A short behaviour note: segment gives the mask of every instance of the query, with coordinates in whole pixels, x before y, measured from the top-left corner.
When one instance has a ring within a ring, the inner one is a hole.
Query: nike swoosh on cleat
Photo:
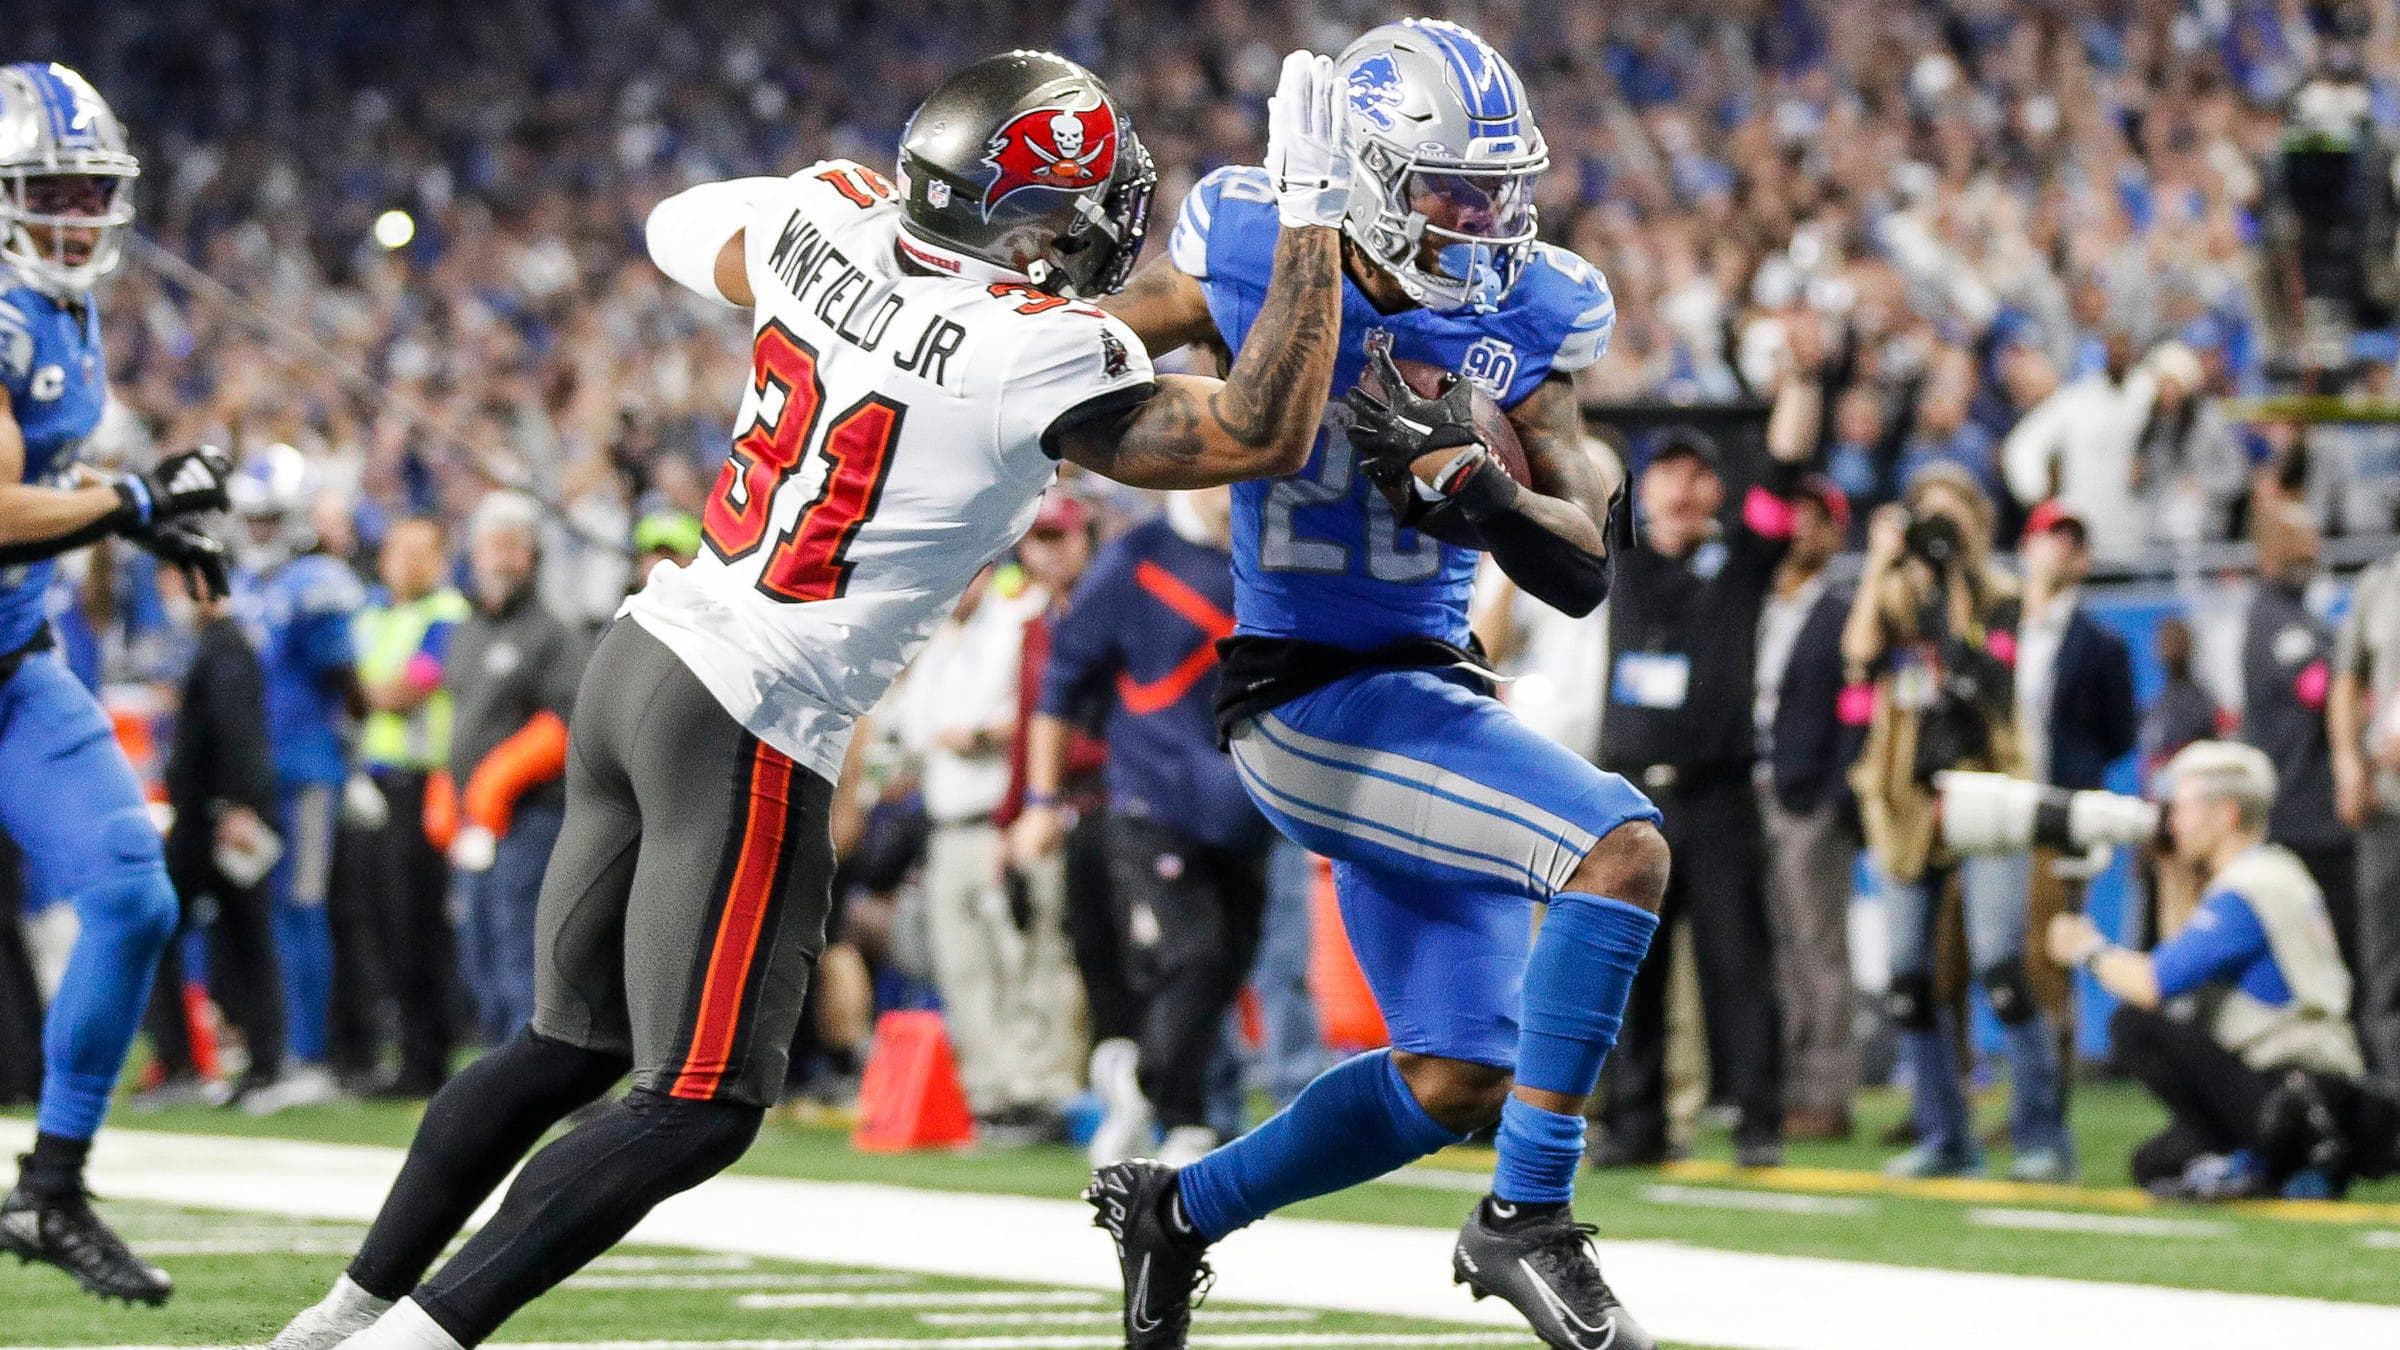
[[[1490,1204],[1490,1210],[1494,1217],[1505,1219],[1514,1219],[1518,1213],[1516,1205],[1495,1201]]]
[[[1128,1303],[1128,1319],[1131,1330],[1136,1334],[1147,1334],[1161,1326],[1164,1319],[1148,1316],[1146,1307],[1148,1284],[1150,1275],[1151,1257],[1145,1254],[1135,1286]]]
[[[1616,1339],[1617,1329],[1613,1314],[1605,1318],[1602,1324],[1595,1326],[1581,1319],[1528,1263],[1521,1259],[1518,1263],[1520,1269],[1538,1292],[1544,1304],[1558,1320],[1577,1350],[1607,1350]],[[1586,1341],[1586,1333],[1598,1335],[1599,1339]]]

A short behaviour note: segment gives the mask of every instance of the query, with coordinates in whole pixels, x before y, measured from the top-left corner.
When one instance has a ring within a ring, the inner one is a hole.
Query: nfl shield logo
[[[947,182],[939,180],[928,181],[926,196],[929,205],[937,210],[947,208],[951,199],[951,189]]]

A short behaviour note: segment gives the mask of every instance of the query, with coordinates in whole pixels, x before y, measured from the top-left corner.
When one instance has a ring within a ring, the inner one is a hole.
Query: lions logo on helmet
[[[1390,130],[1395,124],[1392,115],[1401,102],[1398,71],[1390,54],[1368,56],[1347,74],[1351,105],[1356,114],[1381,129]]]

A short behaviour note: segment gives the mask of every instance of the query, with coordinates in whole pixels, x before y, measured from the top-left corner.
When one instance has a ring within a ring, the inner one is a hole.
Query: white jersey
[[[837,776],[854,721],[876,704],[979,570],[1010,548],[1029,526],[1057,465],[1043,439],[1070,411],[1141,397],[1155,378],[1138,338],[1112,315],[1022,286],[904,272],[894,253],[901,210],[883,177],[849,161],[824,161],[758,192],[745,223],[748,278],[755,298],[754,366],[730,454],[705,506],[703,551],[689,567],[661,566],[622,608],[680,657],[734,718],[765,742],[829,780]]]

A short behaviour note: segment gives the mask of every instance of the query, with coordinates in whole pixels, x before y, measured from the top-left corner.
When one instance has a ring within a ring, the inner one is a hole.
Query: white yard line
[[[585,1272],[651,1273],[673,1271],[735,1271],[748,1269],[755,1265],[755,1259],[747,1256],[728,1254],[658,1255],[628,1255],[610,1254],[599,1257],[585,1267]]]
[[[2045,1350],[2120,1350],[2127,1345],[2171,1345],[2180,1350],[2253,1350],[2257,1345],[2400,1346],[2400,1307],[1717,1251],[1664,1242],[1601,1242],[1608,1277],[1651,1331],[1665,1339],[1748,1350],[1926,1350],[1928,1327],[1940,1326],[1942,1350],[2022,1350],[2033,1317]],[[634,1231],[636,1241],[835,1265],[1112,1290],[1120,1282],[1108,1242],[1091,1227],[1089,1208],[1072,1200],[959,1194],[874,1185],[735,1176],[720,1178],[664,1204]],[[1514,1312],[1492,1300],[1476,1304],[1450,1282],[1447,1230],[1271,1218],[1214,1252],[1217,1297],[1228,1302],[1335,1309],[1520,1328]],[[104,1131],[93,1155],[93,1182],[104,1194],[127,1199],[354,1221],[373,1215],[402,1158],[395,1149],[117,1130]],[[0,1125],[0,1151],[25,1147],[28,1125]],[[751,1350],[805,1350],[823,1343],[768,1342]],[[632,1344],[618,1350],[674,1350],[674,1345]],[[720,1350],[716,1342],[691,1342],[686,1350]]]
[[[675,1340],[627,1340],[576,1342],[491,1342],[489,1350],[1113,1350],[1124,1343],[1120,1335],[992,1335],[953,1337],[851,1337],[779,1339]],[[1213,1335],[1201,1330],[1189,1342],[1197,1350],[1333,1350],[1337,1347],[1453,1347],[1520,1346],[1528,1339],[1524,1334],[1499,1332],[1403,1333],[1240,1333]],[[0,1346],[0,1350],[253,1350],[243,1346],[122,1345],[73,1347]]]
[[[2101,1235],[2156,1238],[2222,1238],[2234,1235],[2238,1231],[2232,1223],[2215,1220],[2014,1208],[1977,1207],[1966,1210],[1966,1220],[1974,1226],[2041,1232],[2072,1232]]]
[[[294,1230],[291,1236],[280,1238],[261,1236],[227,1239],[206,1237],[182,1239],[176,1238],[142,1238],[125,1235],[127,1242],[147,1258],[242,1255],[349,1256],[357,1251],[358,1239],[328,1241],[305,1235],[306,1230]]]
[[[1875,1202],[1862,1198],[1668,1184],[1643,1186],[1635,1192],[1638,1198],[1650,1203],[1681,1207],[1779,1213],[1827,1217],[1861,1217],[1875,1212]]]
[[[920,1312],[915,1317],[920,1324],[937,1327],[1072,1326],[1108,1326],[1120,1323],[1122,1315],[1120,1310],[1005,1312]],[[1323,1315],[1311,1310],[1262,1310],[1209,1308],[1201,1314],[1200,1321],[1208,1328],[1242,1324],[1284,1324],[1312,1322]]]
[[[2372,1248],[2391,1250],[2400,1250],[2400,1231],[2384,1230],[2370,1230],[2359,1234],[2359,1241],[2362,1245]]]
[[[1419,1189],[1431,1189],[1479,1195],[1489,1192],[1493,1183],[1490,1172],[1470,1172],[1452,1168],[1426,1165],[1422,1166],[1412,1165],[1390,1173],[1376,1180],[1376,1184],[1401,1186]]]
[[[1119,1336],[831,1336],[809,1340],[528,1340],[492,1345],[492,1350],[1116,1350],[1127,1338]],[[1525,1334],[1496,1331],[1238,1331],[1222,1337],[1195,1330],[1192,1345],[1217,1350],[1302,1350],[1348,1345],[1525,1345]]]
[[[1098,1292],[1082,1290],[922,1291],[891,1293],[837,1293],[833,1292],[750,1294],[734,1299],[735,1306],[748,1310],[851,1308],[1014,1307],[1099,1304],[1104,1297]]]
[[[819,1274],[760,1271],[723,1274],[578,1274],[570,1279],[571,1286],[585,1291],[636,1290],[683,1291],[873,1289],[903,1288],[920,1283],[916,1277],[896,1274]]]

